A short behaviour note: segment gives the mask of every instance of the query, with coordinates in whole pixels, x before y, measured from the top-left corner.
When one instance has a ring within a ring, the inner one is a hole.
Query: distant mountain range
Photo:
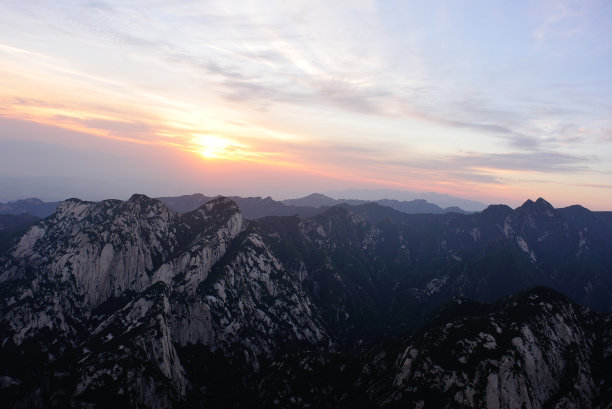
[[[303,198],[283,200],[282,203],[289,206],[313,207],[318,208],[326,208],[341,204],[346,204],[355,206],[370,203],[374,203],[397,210],[401,212],[412,214],[423,213],[428,213],[439,214],[452,212],[463,213],[468,213],[457,206],[442,208],[423,199],[416,199],[409,201],[402,201],[390,199],[369,200],[347,199],[335,199],[318,193],[314,193]]]
[[[300,206],[286,205],[282,202],[276,201],[269,197],[264,198],[258,197],[248,197],[246,198],[235,196],[228,197],[235,202],[239,207],[244,217],[252,220],[269,216],[280,216],[299,215],[307,217],[320,212],[318,208],[310,206]],[[159,197],[158,199],[167,204],[171,209],[180,213],[185,213],[196,209],[205,203],[215,198],[198,194],[193,194],[175,197]]]
[[[609,408],[612,400],[612,229],[610,213],[595,213],[578,205],[555,210],[545,199],[529,200],[515,209],[500,204],[477,213],[407,214],[376,203],[321,205],[315,216],[268,216],[249,221],[234,200],[219,196],[190,211],[176,212],[161,200],[135,194],[128,200],[83,201],[73,198],[60,203],[53,214],[33,224],[0,258],[0,399],[6,407],[59,407],[360,408],[430,407],[439,408]],[[176,200],[172,206],[193,206],[201,197],[190,197]],[[268,199],[246,198],[253,208]]]
[[[45,202],[36,198],[29,198],[6,203],[0,203],[0,214],[14,214],[14,215],[26,213],[41,218],[46,217],[53,213],[60,202]]]
[[[335,199],[318,193],[315,193],[300,199],[292,199],[281,201],[276,201],[269,197],[247,197],[231,196],[230,199],[237,203],[245,217],[249,219],[256,219],[268,216],[278,216],[299,215],[305,217],[310,217],[330,207],[340,204],[359,205],[372,202],[372,201],[348,199],[344,200]],[[15,214],[28,213],[42,218],[51,215],[60,202],[44,202],[36,198],[32,198],[6,203],[0,203],[0,214]],[[417,199],[410,201],[402,201],[384,199],[373,202],[392,208],[405,213],[431,213],[440,214],[450,212],[466,213],[462,209],[455,207],[441,208],[434,204],[421,199]],[[189,212],[218,196],[206,196],[200,193],[196,194],[171,197],[158,197],[172,209],[181,213]]]
[[[423,199],[435,204],[443,208],[452,207],[458,207],[469,212],[476,212],[481,211],[487,207],[487,204],[481,202],[433,192],[415,192],[402,190],[382,189],[350,189],[339,191],[323,192],[325,195],[344,200],[354,199],[376,201],[383,199],[388,199],[400,201],[410,201],[418,199]]]
[[[253,197],[245,198],[234,196],[229,197],[237,204],[246,219],[256,219],[269,216],[281,216],[298,215],[304,217],[310,217],[337,205],[347,205],[356,206],[373,203],[409,214],[426,213],[441,214],[450,212],[467,213],[461,209],[454,207],[443,209],[436,205],[420,199],[409,201],[401,201],[385,199],[376,201],[335,199],[318,193],[314,193],[303,198],[278,201],[269,198]],[[198,194],[175,197],[162,197],[158,198],[174,210],[180,212],[188,212],[214,198]]]
[[[282,201],[276,201],[269,197],[244,197],[234,196],[230,197],[239,207],[244,218],[253,220],[270,216],[291,216],[310,217],[323,212],[333,206],[338,205],[354,207],[353,211],[361,215],[370,221],[379,221],[386,217],[395,220],[401,220],[404,213],[430,213],[441,214],[447,212],[465,213],[460,208],[449,208],[443,209],[424,200],[415,200],[408,202],[403,202],[385,199],[374,202],[370,202],[363,200],[339,200],[315,193],[300,199],[293,199]],[[42,218],[50,216],[61,202],[45,202],[36,198],[30,198],[12,202],[0,203],[0,216],[4,216],[3,221],[10,228],[0,229],[0,254],[7,250],[16,238],[24,232],[30,226]],[[217,197],[208,196],[197,194],[158,198],[176,212],[185,213],[195,210],[207,202]],[[10,215],[19,216],[11,218]],[[25,215],[33,215],[33,218]]]

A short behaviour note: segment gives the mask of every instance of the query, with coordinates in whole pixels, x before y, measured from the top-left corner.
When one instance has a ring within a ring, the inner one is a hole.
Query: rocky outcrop
[[[612,252],[610,232],[598,216],[583,208],[554,209],[542,199],[519,207],[493,206],[479,214],[399,215],[374,205],[333,207],[311,218],[269,217],[254,221],[244,220],[237,204],[220,196],[190,212],[178,214],[156,199],[136,194],[127,201],[109,200],[95,203],[72,199],[61,203],[54,214],[32,226],[0,261],[0,399],[11,407],[201,407],[256,407],[259,401],[263,407],[497,407],[501,408],[602,407],[611,400],[612,334],[610,317],[592,312],[549,290],[531,291],[492,306],[468,301],[465,296],[487,303],[537,284],[547,285],[602,311],[610,310]],[[426,315],[454,296],[461,296],[431,319]],[[427,327],[407,336],[426,321]]]
[[[351,408],[485,408],[491,409],[554,408],[611,408],[612,378],[609,334],[611,316],[593,312],[546,288],[536,288],[498,302],[495,306],[456,297],[424,328],[405,338],[380,344],[360,354],[307,353],[294,355],[274,364],[261,383],[260,397],[265,407],[299,408],[306,407]]]
[[[129,406],[166,407],[185,400],[189,391],[199,387],[187,379],[185,366],[197,366],[198,362],[182,362],[176,348],[197,345],[207,351],[229,357],[244,356],[247,370],[256,374],[262,361],[271,361],[279,350],[295,343],[329,346],[330,341],[316,308],[301,287],[299,278],[291,274],[271,252],[256,231],[246,225],[237,206],[228,198],[217,198],[188,213],[180,215],[170,210],[162,202],[136,194],[126,202],[111,200],[94,203],[71,199],[60,204],[54,214],[31,228],[19,241],[0,269],[2,358],[8,364],[2,369],[4,382],[0,392],[16,405],[26,404],[23,397],[37,390],[27,405],[88,407],[92,402],[106,402],[113,397]],[[15,350],[25,357],[24,363],[9,357]],[[37,373],[24,373],[22,368],[44,368]]]
[[[433,406],[443,408],[565,408],[569,407],[584,408],[607,407],[612,373],[604,363],[608,358],[601,346],[609,347],[609,340],[605,339],[604,330],[609,324],[609,318],[592,312],[545,288],[538,288],[507,299],[490,313],[462,316],[449,321],[443,321],[411,338],[396,362],[392,384],[386,388],[379,401],[382,407],[394,407],[399,402],[416,406]]]

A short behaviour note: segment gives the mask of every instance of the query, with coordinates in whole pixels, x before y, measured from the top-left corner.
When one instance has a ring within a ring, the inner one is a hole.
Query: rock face
[[[313,217],[269,217],[254,221],[244,220],[236,202],[220,196],[187,213],[177,214],[160,201],[136,194],[127,201],[109,200],[94,203],[71,199],[61,203],[52,215],[32,226],[0,261],[0,399],[11,407],[225,407],[389,407],[400,405],[434,407],[523,407],[600,407],[611,398],[609,380],[612,348],[610,317],[590,312],[553,292],[538,290],[492,307],[461,299],[440,312],[427,328],[407,337],[435,309],[457,295],[488,302],[538,284],[547,285],[584,304],[602,311],[612,311],[612,236],[605,220],[583,208],[555,209],[541,199],[514,209],[495,205],[478,214],[408,215],[374,204],[332,207]]]
[[[543,408],[612,408],[612,359],[611,346],[612,316],[595,313],[546,288],[539,287],[502,300],[494,305],[482,304],[456,297],[443,308],[429,325],[408,337],[374,347],[360,355],[307,353],[289,358],[274,365],[261,383],[262,407],[428,408],[498,408],[502,409]]]
[[[515,210],[505,206],[491,206],[479,214],[411,215],[381,210],[381,206],[373,204],[346,208],[338,206],[312,218],[265,218],[257,222],[272,250],[289,267],[303,274],[305,282],[332,331],[350,344],[408,330],[420,324],[425,315],[454,295],[462,295],[479,301],[492,302],[500,298],[537,285],[548,286],[571,297],[575,301],[601,311],[612,312],[612,227],[587,209],[555,209],[540,198],[537,202],[528,201]]]
[[[300,286],[299,278],[290,274],[272,254],[255,231],[244,223],[236,205],[228,199],[218,198],[189,213],[179,216],[159,201],[135,194],[128,202],[110,200],[97,203],[69,200],[62,203],[54,214],[29,230],[4,261],[0,276],[2,296],[1,334],[3,367],[3,394],[17,405],[86,407],[89,403],[118,401],[130,406],[167,407],[186,399],[189,390],[195,388],[186,376],[186,367],[197,362],[182,362],[177,349],[197,344],[203,351],[240,360],[247,370],[256,373],[262,360],[271,360],[278,351],[293,344],[329,345],[329,338],[315,308]],[[38,373],[28,371],[41,367]]]
[[[423,331],[411,338],[395,365],[393,382],[384,393],[380,406],[392,406],[399,402],[421,403],[442,408],[531,408],[604,407],[611,403],[612,371],[609,363],[612,356],[605,350],[611,346],[605,335],[606,328],[610,329],[610,316],[605,317],[594,313],[545,288],[538,288],[513,297],[494,307],[492,312],[462,317],[446,321],[439,321],[435,327]]]

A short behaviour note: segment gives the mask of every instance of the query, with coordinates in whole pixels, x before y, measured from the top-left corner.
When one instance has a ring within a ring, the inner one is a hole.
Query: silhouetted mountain
[[[257,219],[268,216],[284,216],[299,215],[303,217],[309,217],[320,212],[321,211],[314,207],[298,206],[288,206],[269,197],[264,198],[258,197],[251,197],[245,198],[233,196],[229,197],[236,202],[240,208],[245,218],[250,219]]]
[[[230,198],[238,205],[243,216],[248,219],[256,219],[268,216],[282,216],[299,215],[305,217],[309,217],[320,212],[317,208],[311,207],[288,206],[269,197],[264,198],[258,197],[245,197],[231,196]],[[194,194],[175,197],[162,197],[158,198],[174,211],[181,213],[185,213],[196,209],[213,198],[205,196],[201,194]]]
[[[317,208],[325,206],[330,207],[339,204],[343,202],[324,195],[319,193],[314,193],[309,195],[302,198],[292,199],[287,199],[282,201],[283,204],[290,206],[300,206],[313,207]],[[366,201],[355,201],[358,203],[348,203],[351,204],[360,204]]]
[[[18,214],[27,213],[42,218],[49,216],[53,213],[60,202],[45,202],[36,198],[29,198],[6,203],[0,203],[0,214]]]
[[[458,207],[467,211],[472,212],[482,211],[487,205],[478,201],[470,200],[452,196],[451,195],[432,192],[414,192],[401,190],[383,189],[350,189],[342,191],[325,192],[329,196],[347,199],[358,199],[362,200],[375,201],[383,199],[389,199],[401,201],[411,201],[417,199],[422,199],[435,204],[443,208],[452,207]]]
[[[337,205],[338,206],[346,209],[362,217],[367,221],[375,224],[387,220],[396,223],[401,223],[407,221],[407,213],[402,212],[375,202],[369,202],[359,205],[351,205],[344,203]],[[326,207],[325,210],[330,209]]]
[[[450,212],[467,213],[458,207],[451,207],[444,209],[434,204],[422,199],[417,199],[410,201],[402,201],[387,199],[383,199],[372,201],[352,199],[336,199],[317,193],[315,193],[305,197],[297,199],[291,199],[282,201],[285,205],[303,206],[319,208],[345,204],[356,206],[362,205],[368,203],[374,203],[397,210],[401,212],[412,214],[425,213],[441,214]]]
[[[402,212],[411,214],[426,213],[440,214],[452,212],[459,213],[468,213],[458,207],[449,207],[444,209],[434,204],[422,199],[417,199],[410,201],[401,201],[385,199],[375,201],[378,204],[389,207]]]
[[[195,210],[204,204],[215,198],[213,197],[206,196],[200,193],[195,194],[178,196],[174,197],[158,197],[157,199],[165,203],[168,207],[176,212],[181,213],[186,213]]]

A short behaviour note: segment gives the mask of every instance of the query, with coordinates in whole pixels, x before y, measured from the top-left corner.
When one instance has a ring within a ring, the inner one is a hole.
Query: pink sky
[[[61,2],[4,5],[0,18],[0,142],[3,148],[0,170],[5,177],[76,177],[82,180],[119,180],[122,188],[100,187],[99,196],[116,197],[136,190],[153,196],[197,192],[209,194],[268,195],[280,199],[320,192],[359,188],[440,192],[484,202],[515,205],[542,196],[558,207],[579,203],[596,210],[612,208],[612,104],[609,99],[612,47],[600,39],[612,37],[609,4],[564,1],[495,6],[483,1],[478,7],[454,9],[452,5],[424,6],[364,1],[302,4],[251,2],[207,6],[158,2],[153,5],[109,1],[87,4]],[[74,196],[91,194],[75,186]]]

